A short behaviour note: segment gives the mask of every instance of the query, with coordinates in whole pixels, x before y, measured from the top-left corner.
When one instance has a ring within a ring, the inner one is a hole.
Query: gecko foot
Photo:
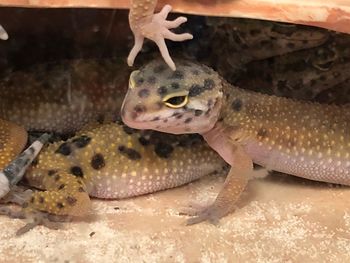
[[[66,216],[62,216],[54,215],[44,212],[38,211],[33,211],[29,212],[24,209],[19,210],[15,208],[10,207],[6,205],[0,205],[0,215],[5,215],[11,218],[20,219],[25,219],[29,221],[28,223],[16,231],[17,236],[21,235],[27,232],[37,226],[42,225],[50,229],[56,230],[62,228],[61,222],[66,222],[70,220],[70,217]]]
[[[178,42],[193,39],[193,37],[190,33],[176,34],[169,30],[177,27],[186,22],[187,18],[183,17],[179,17],[172,21],[165,20],[172,8],[170,5],[165,5],[159,13],[152,15],[152,17],[141,20],[134,24],[130,22],[131,26],[135,39],[135,43],[127,59],[128,65],[132,66],[137,55],[142,48],[144,38],[148,38],[156,43],[159,49],[164,60],[169,66],[172,70],[176,70],[175,64],[171,58],[164,39],[167,39]]]
[[[183,215],[187,215],[193,217],[186,221],[186,225],[192,225],[207,221],[212,224],[217,225],[219,224],[221,218],[231,212],[219,207],[214,204],[207,206],[197,205],[191,204],[191,206],[187,208],[182,210],[180,214]]]
[[[66,216],[62,216],[54,215],[44,212],[38,211],[34,211],[29,213],[24,213],[26,218],[30,219],[31,220],[27,224],[16,231],[16,235],[18,236],[22,235],[35,227],[39,225],[41,225],[53,230],[57,230],[62,228],[62,226],[61,222],[65,222],[70,221],[70,217]]]

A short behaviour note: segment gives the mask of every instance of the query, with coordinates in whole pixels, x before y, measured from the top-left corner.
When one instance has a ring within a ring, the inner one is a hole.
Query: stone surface
[[[1,262],[147,262],[348,262],[350,258],[350,210],[348,204],[350,193],[349,188],[303,180],[290,176],[275,174],[266,178],[253,179],[234,213],[221,220],[220,224],[216,226],[205,223],[192,226],[184,226],[187,217],[178,213],[192,202],[203,204],[210,202],[215,197],[223,182],[223,177],[212,176],[183,187],[137,198],[119,201],[94,200],[93,205],[94,212],[87,218],[63,224],[63,228],[59,230],[51,230],[40,226],[19,237],[14,236],[15,230],[24,225],[24,221],[0,217],[0,225],[2,230],[0,245]]]
[[[350,32],[350,27],[348,26],[350,22],[350,2],[345,0],[324,1],[320,0],[299,1],[285,0],[280,1],[266,0],[171,0],[159,0],[159,7],[169,3],[174,7],[174,11],[192,14],[218,16],[243,17],[268,20],[290,22],[301,24],[312,25],[318,26],[342,32]],[[128,8],[131,0],[52,0],[0,0],[0,6],[46,7],[78,7],[101,8]]]

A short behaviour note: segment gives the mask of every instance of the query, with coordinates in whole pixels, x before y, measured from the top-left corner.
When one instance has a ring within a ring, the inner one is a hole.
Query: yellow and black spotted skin
[[[89,196],[110,199],[125,198],[154,192],[178,186],[187,183],[205,175],[222,169],[224,163],[222,159],[204,143],[198,135],[187,135],[179,136],[164,134],[157,132],[142,132],[131,129],[119,122],[101,125],[88,130],[82,131],[72,138],[64,142],[60,142],[49,145],[40,155],[36,163],[26,175],[26,179],[29,184],[45,191],[34,193],[25,206],[28,211],[38,210],[58,215],[69,215],[80,216],[89,211],[90,203]]]
[[[26,130],[22,127],[13,123],[0,119],[0,170],[1,170],[21,152],[25,145],[27,141],[27,134]]]

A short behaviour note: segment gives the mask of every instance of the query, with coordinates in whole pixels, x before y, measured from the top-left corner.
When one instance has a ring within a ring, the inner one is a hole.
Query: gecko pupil
[[[172,97],[165,101],[168,103],[175,106],[178,106],[185,102],[186,96],[174,96],[176,97]]]

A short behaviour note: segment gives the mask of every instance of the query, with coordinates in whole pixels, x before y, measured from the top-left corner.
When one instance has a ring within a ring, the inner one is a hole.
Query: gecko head
[[[161,60],[156,60],[146,65],[139,70],[132,72],[129,83],[129,88],[123,103],[121,111],[122,118],[125,124],[133,128],[140,129],[150,129],[174,134],[187,133],[203,133],[211,129],[215,124],[217,120],[221,109],[222,89],[222,80],[216,72],[206,66],[182,60],[176,62],[177,70],[173,71]]]

